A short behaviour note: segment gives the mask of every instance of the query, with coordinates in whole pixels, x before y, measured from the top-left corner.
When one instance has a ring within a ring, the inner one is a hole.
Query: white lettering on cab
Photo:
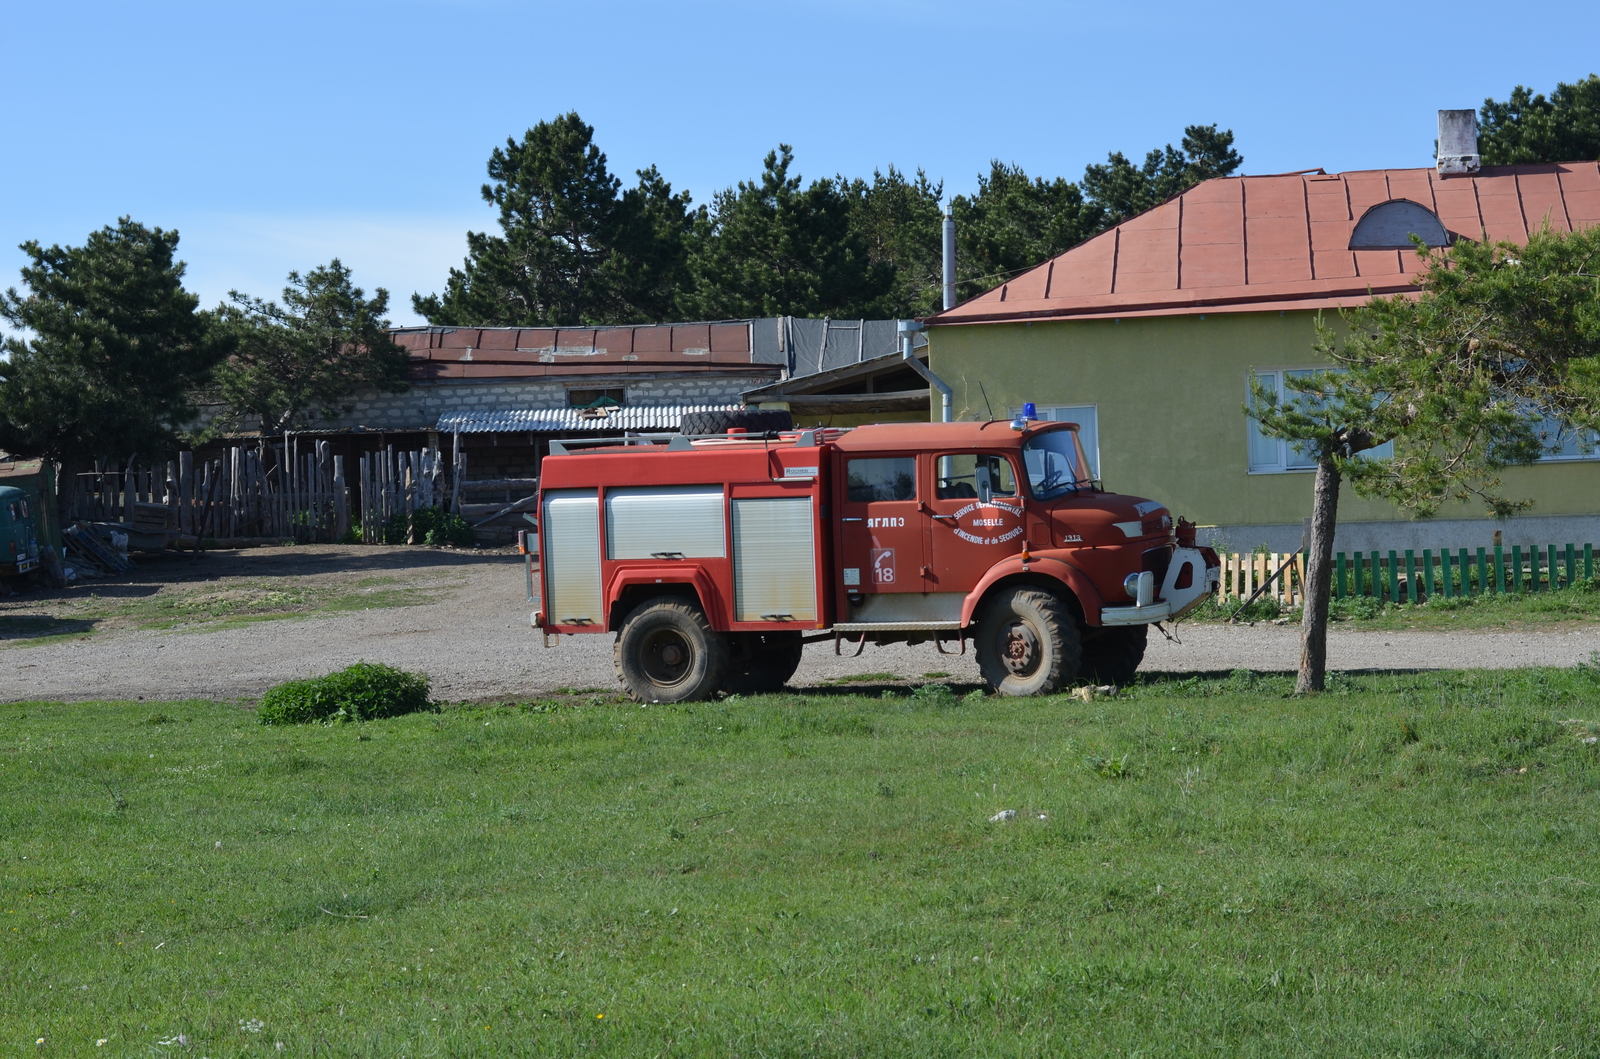
[[[883,528],[904,527],[906,523],[905,517],[877,517],[867,519],[869,528]]]

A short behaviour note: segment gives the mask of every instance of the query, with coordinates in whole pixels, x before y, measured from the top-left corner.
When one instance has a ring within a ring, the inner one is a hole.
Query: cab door
[[[848,596],[926,592],[923,520],[917,497],[917,458],[913,455],[845,457],[836,485],[839,516],[839,547],[838,572],[842,620],[849,620]]]
[[[1016,472],[1008,456],[957,451],[933,457],[933,486],[928,504],[930,526],[930,592],[969,592],[994,564],[1019,552],[1023,545],[1025,515]]]

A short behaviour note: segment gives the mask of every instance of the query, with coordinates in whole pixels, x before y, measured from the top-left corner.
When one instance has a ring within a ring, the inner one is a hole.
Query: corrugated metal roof
[[[746,320],[573,328],[458,327],[433,326],[394,328],[390,334],[411,353],[413,375],[417,380],[478,379],[516,377],[574,377],[585,374],[625,375],[669,371],[776,378],[785,368],[790,376],[802,376],[897,351],[897,320],[839,320],[779,317]],[[917,345],[925,344],[925,336],[917,335]]]
[[[701,405],[630,406],[609,409],[605,416],[585,415],[587,410],[574,408],[515,410],[490,410],[447,414],[440,417],[435,428],[441,432],[484,433],[551,433],[633,431],[677,431],[684,415],[695,412],[730,410],[744,407],[740,405]]]
[[[1406,199],[1433,211],[1449,231],[1464,238],[1521,241],[1547,221],[1558,232],[1600,224],[1600,162],[1488,167],[1473,176],[1441,177],[1434,168],[1216,178],[1205,182],[978,297],[931,318],[935,325],[1039,319],[1100,318],[1353,306],[1373,295],[1416,292],[1417,256],[1412,250],[1350,250],[1352,230],[1366,211],[1383,202]]]

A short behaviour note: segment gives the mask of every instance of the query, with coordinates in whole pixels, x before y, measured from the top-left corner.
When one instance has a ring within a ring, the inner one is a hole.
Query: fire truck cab
[[[540,565],[532,622],[545,636],[613,632],[616,674],[637,701],[667,702],[778,689],[795,672],[804,643],[934,643],[963,651],[971,640],[984,680],[1008,696],[1047,693],[1081,680],[1126,683],[1142,660],[1149,624],[1181,618],[1216,588],[1220,566],[1215,552],[1195,545],[1192,525],[1174,519],[1160,502],[1106,492],[1091,476],[1074,424],[1018,421],[905,423],[756,435],[674,436],[666,444],[617,439],[586,449],[556,443],[542,465],[537,536]]]

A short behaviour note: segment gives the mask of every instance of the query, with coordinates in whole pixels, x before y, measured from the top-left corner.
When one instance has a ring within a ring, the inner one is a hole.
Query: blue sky
[[[1430,165],[1437,108],[1474,107],[1522,82],[1541,91],[1599,69],[1600,3],[1548,2],[1527,9],[1491,3],[1100,4],[935,0],[558,4],[489,0],[154,3],[0,0],[0,287],[16,284],[23,239],[75,243],[121,214],[180,231],[190,286],[212,305],[233,288],[275,297],[286,272],[341,257],[364,287],[387,286],[396,323],[415,322],[409,295],[436,290],[464,252],[464,231],[494,225],[478,194],[489,150],[540,120],[575,108],[592,125],[614,171],[626,177],[651,162],[697,200],[758,171],[765,151],[787,141],[806,176],[869,174],[876,167],[924,168],[951,193],[971,191],[992,157],[1020,164],[1031,174],[1076,176],[1114,149],[1135,155],[1180,137],[1184,124],[1216,122],[1235,131],[1247,173]]]

